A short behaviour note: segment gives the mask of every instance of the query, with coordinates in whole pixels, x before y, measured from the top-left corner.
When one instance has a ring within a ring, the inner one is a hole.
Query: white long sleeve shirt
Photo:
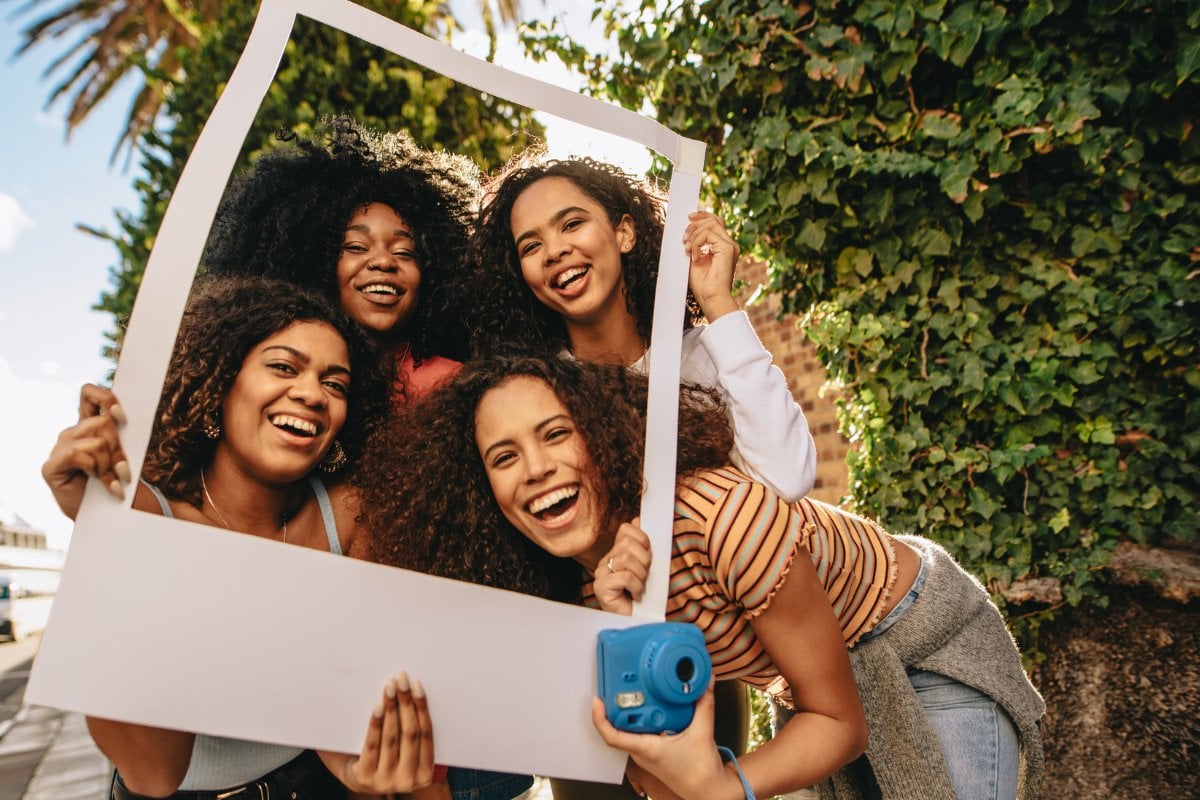
[[[763,346],[744,311],[725,314],[710,324],[686,330],[683,334],[680,381],[716,389],[726,404],[735,438],[731,459],[733,465],[756,480],[765,484],[787,502],[798,500],[810,492],[816,478],[816,456],[815,445],[802,410],[793,398],[783,372],[773,364],[771,355]],[[644,356],[629,369],[644,374],[648,369],[648,357]]]

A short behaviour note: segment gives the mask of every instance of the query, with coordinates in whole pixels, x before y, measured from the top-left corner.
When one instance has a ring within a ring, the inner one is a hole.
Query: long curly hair
[[[637,515],[641,495],[647,380],[620,367],[585,363],[557,357],[510,356],[470,362],[452,382],[405,411],[399,425],[375,430],[355,480],[362,493],[363,521],[372,533],[373,561],[567,602],[578,602],[583,572],[574,560],[554,557],[537,547],[509,523],[496,502],[475,441],[475,412],[485,393],[516,376],[529,376],[545,381],[566,406],[587,448],[595,473],[592,477],[608,531]],[[677,466],[679,473],[726,464],[734,440],[722,403],[711,390],[685,386],[680,393],[679,450]]]
[[[346,225],[356,212],[374,201],[391,207],[411,228],[421,277],[420,301],[408,326],[413,355],[419,361],[434,354],[461,360],[468,354],[465,329],[446,287],[461,269],[474,213],[474,204],[479,182],[478,167],[467,157],[420,148],[405,131],[379,132],[367,129],[351,118],[342,116],[326,119],[311,138],[300,139],[289,133],[276,134],[284,143],[258,159],[253,168],[234,179],[222,198],[202,258],[202,267],[215,274],[258,275],[284,279],[338,298],[336,270]]]
[[[529,148],[512,160],[497,176],[482,186],[480,209],[467,252],[467,266],[454,293],[464,301],[473,356],[487,356],[517,350],[528,352],[558,352],[569,344],[565,324],[557,313],[542,305],[525,283],[511,228],[511,214],[514,203],[525,190],[542,178],[565,177],[604,208],[614,228],[626,214],[632,218],[637,238],[630,252],[622,254],[626,304],[644,339],[649,340],[663,234],[665,197],[652,183],[635,177],[610,164],[590,159],[546,160],[544,148]],[[698,303],[688,291],[685,328],[697,324],[703,319]]]
[[[218,441],[208,437],[204,429],[221,423],[221,407],[250,351],[259,343],[297,322],[311,321],[329,324],[345,340],[350,357],[351,381],[346,420],[336,438],[352,463],[360,459],[373,427],[387,425],[393,418],[390,391],[393,379],[392,359],[385,359],[361,328],[324,295],[297,287],[288,282],[257,277],[227,277],[202,280],[194,290],[181,321],[143,468],[143,477],[173,499],[183,500],[197,506],[201,505],[200,469],[211,461]]]

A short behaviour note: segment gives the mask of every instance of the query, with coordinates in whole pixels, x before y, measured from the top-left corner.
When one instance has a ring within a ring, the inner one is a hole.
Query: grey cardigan
[[[1036,799],[1044,767],[1039,725],[1046,706],[1025,674],[1018,649],[982,583],[968,573],[939,545],[922,537],[899,536],[925,558],[929,569],[924,589],[906,614],[887,632],[849,651],[869,730],[869,742],[865,757],[879,790],[874,790],[859,761],[845,767],[817,786],[821,800],[845,800],[882,795],[885,800],[956,800],[938,741],[924,715],[905,672],[906,665],[938,673],[973,687],[1003,706],[1017,728],[1021,750],[1018,796],[1023,800]]]

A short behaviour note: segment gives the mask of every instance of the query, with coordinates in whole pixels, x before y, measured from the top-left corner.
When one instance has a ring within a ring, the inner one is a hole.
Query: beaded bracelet
[[[717,749],[721,755],[724,761],[732,764],[742,784],[745,794],[746,800],[757,800],[752,788],[749,783],[742,770],[733,751],[726,747],[718,745]]]

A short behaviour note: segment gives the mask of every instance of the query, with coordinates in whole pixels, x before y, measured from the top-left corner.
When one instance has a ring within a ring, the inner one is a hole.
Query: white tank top
[[[189,768],[178,790],[218,790],[252,782],[299,756],[304,749],[294,747],[197,734],[195,738]],[[331,503],[324,485],[315,477],[310,476],[309,481],[319,505],[331,552],[341,555],[341,548]],[[164,516],[173,517],[166,499],[157,487],[142,481],[158,501]]]

